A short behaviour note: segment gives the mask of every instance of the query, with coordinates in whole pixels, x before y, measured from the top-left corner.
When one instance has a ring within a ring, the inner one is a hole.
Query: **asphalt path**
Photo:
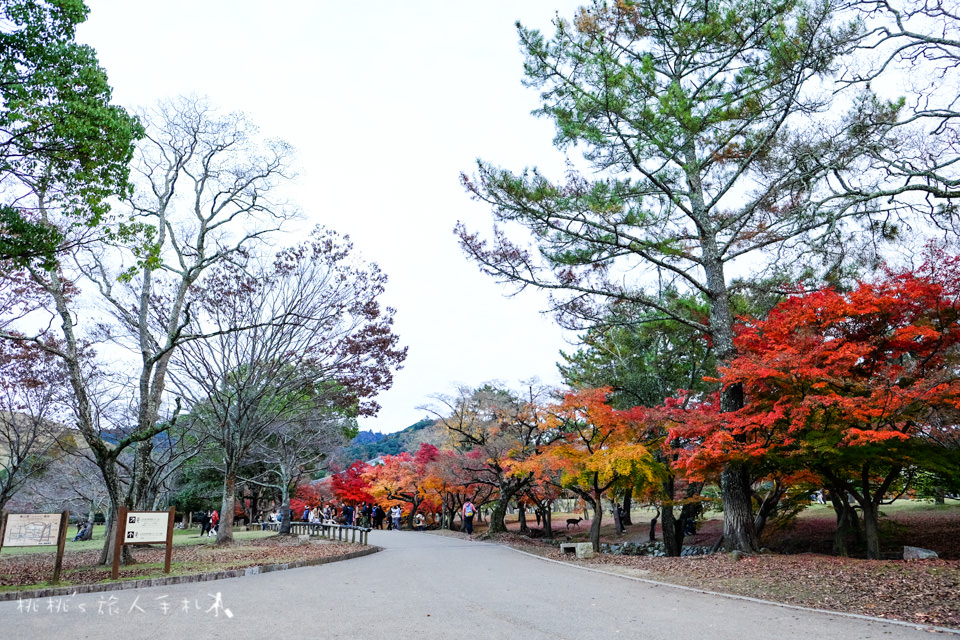
[[[0,640],[54,638],[58,640],[219,639],[330,638],[412,640],[467,638],[532,640],[636,638],[646,640],[786,640],[815,638],[909,640],[930,637],[930,632],[913,627],[724,597],[648,583],[535,558],[501,546],[415,532],[371,532],[370,542],[385,548],[382,552],[343,562],[232,579],[57,598],[0,602]]]

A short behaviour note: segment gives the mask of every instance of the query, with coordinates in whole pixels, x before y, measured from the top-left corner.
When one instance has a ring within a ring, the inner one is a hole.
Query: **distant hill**
[[[382,455],[396,455],[404,451],[415,452],[419,447],[421,440],[418,433],[434,425],[436,420],[423,419],[403,430],[390,434],[368,431],[361,431],[355,439],[339,455],[340,462],[346,466],[356,460],[368,461]]]
[[[365,445],[378,443],[387,437],[386,435],[379,432],[375,432],[366,430],[364,431],[360,431],[356,437],[351,441],[351,445]]]

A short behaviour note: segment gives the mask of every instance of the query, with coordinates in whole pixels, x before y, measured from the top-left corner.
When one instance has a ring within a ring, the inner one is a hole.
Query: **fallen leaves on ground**
[[[213,545],[177,546],[173,547],[171,575],[179,575],[229,570],[261,565],[307,561],[344,555],[361,549],[356,545],[323,541],[314,541],[301,545],[296,537],[284,536],[272,536],[223,547]],[[25,554],[0,557],[0,586],[45,586],[52,576],[54,559],[53,554]],[[90,584],[110,579],[111,567],[98,566],[99,550],[64,553],[61,584]],[[161,576],[165,552],[162,546],[134,549],[135,564],[120,566],[120,579]]]
[[[743,557],[739,562],[725,554],[671,558],[601,555],[591,560],[572,560],[550,545],[518,534],[516,523],[511,523],[512,533],[494,535],[495,541],[555,559],[582,563],[629,576],[794,605],[894,619],[920,624],[960,629],[960,511],[955,504],[938,505],[917,502],[899,510],[891,507],[880,521],[881,552],[895,556],[907,545],[935,550],[942,559],[921,561],[877,560],[831,556],[837,519],[829,508],[811,509],[782,529],[771,527],[761,542],[777,553]],[[713,546],[723,529],[721,515],[700,522],[696,535],[685,538],[686,545]],[[638,520],[623,537],[615,534],[611,525],[601,529],[601,542],[647,541],[650,525]],[[586,541],[588,532],[559,529],[555,533],[566,541]],[[848,542],[852,556],[864,552],[853,538]],[[663,537],[659,526],[655,531],[659,540]]]

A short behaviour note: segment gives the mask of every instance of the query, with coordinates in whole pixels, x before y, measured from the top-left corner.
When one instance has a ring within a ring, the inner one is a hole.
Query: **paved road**
[[[879,639],[894,640],[930,639],[930,633],[918,629],[713,596],[653,585],[532,558],[503,547],[420,533],[383,531],[371,534],[371,541],[386,550],[355,560],[235,579],[31,601],[0,602],[0,639],[122,640],[179,638],[202,639],[330,638],[412,640],[466,638],[531,640],[636,638],[647,640],[690,638],[705,640]]]

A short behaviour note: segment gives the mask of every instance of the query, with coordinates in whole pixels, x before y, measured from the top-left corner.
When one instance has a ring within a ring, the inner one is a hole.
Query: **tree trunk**
[[[410,530],[416,530],[415,521],[415,516],[418,511],[421,504],[422,500],[418,499],[418,494],[415,494],[411,501],[411,509],[407,517],[407,522]]]
[[[233,518],[235,501],[236,481],[236,472],[232,469],[228,468],[224,480],[224,488],[216,541],[217,545],[227,545],[234,543],[233,530]]]
[[[94,527],[96,511],[96,507],[95,502],[91,500],[87,518],[87,521],[90,525],[84,533],[81,539],[85,541],[92,540],[93,527]]]
[[[115,459],[110,458],[109,462],[100,460],[98,455],[97,463],[103,477],[109,500],[109,511],[107,515],[104,545],[99,560],[99,565],[112,565],[114,556],[116,525],[116,520],[120,507],[124,505],[121,495],[120,481],[117,475]],[[129,547],[124,547],[124,559],[130,559]]]
[[[522,533],[529,533],[529,530],[526,519],[526,508],[525,503],[521,502],[518,505],[518,510],[519,532]]]
[[[631,514],[632,506],[632,495],[633,491],[631,486],[625,493],[622,503],[622,512],[621,521],[624,526],[633,525]]]
[[[499,487],[499,495],[489,519],[488,532],[490,534],[506,532],[505,517],[509,504],[520,491],[526,487],[526,480],[517,480],[512,482],[502,483]]]
[[[488,533],[501,533],[506,531],[505,519],[508,503],[512,496],[506,497],[501,493],[498,499],[495,503],[489,520]]]
[[[755,519],[754,526],[758,540],[759,539],[771,514],[775,512],[778,505],[783,496],[786,492],[786,487],[777,482],[774,488],[766,494],[760,504]]]
[[[750,553],[756,553],[759,549],[755,528],[755,524],[750,497],[749,476],[745,466],[738,464],[730,464],[721,472],[721,483],[724,514],[724,528],[723,532],[725,548],[729,551],[737,550]]]
[[[594,517],[591,523],[590,536],[590,540],[595,553],[600,551],[600,531],[602,520],[602,507],[601,498],[602,494],[599,492],[595,492],[593,498]]]
[[[830,489],[829,494],[831,502],[836,514],[837,522],[833,546],[833,550],[836,555],[846,558],[849,554],[849,550],[847,544],[847,536],[851,526],[856,518],[856,515],[846,498],[846,493],[834,489]]]
[[[863,517],[864,535],[866,546],[866,554],[868,559],[876,560],[880,559],[879,528],[879,517],[878,510],[875,504],[868,500],[861,504],[863,512]]]
[[[281,497],[281,509],[282,519],[278,533],[281,535],[289,535],[290,531],[292,516],[290,505],[290,492],[288,484],[286,482],[282,482]]]
[[[135,445],[133,478],[128,492],[129,494],[128,502],[134,510],[150,510],[152,501],[150,494],[151,479],[155,468],[155,464],[152,458],[153,444],[152,440],[145,440]]]
[[[680,557],[682,549],[682,535],[678,538],[677,533],[678,526],[682,532],[682,526],[677,521],[672,506],[665,505],[661,508],[662,520],[662,530],[665,552],[668,557]]]
[[[548,503],[542,511],[542,519],[544,535],[547,539],[553,539],[552,522],[552,514],[551,505]]]

